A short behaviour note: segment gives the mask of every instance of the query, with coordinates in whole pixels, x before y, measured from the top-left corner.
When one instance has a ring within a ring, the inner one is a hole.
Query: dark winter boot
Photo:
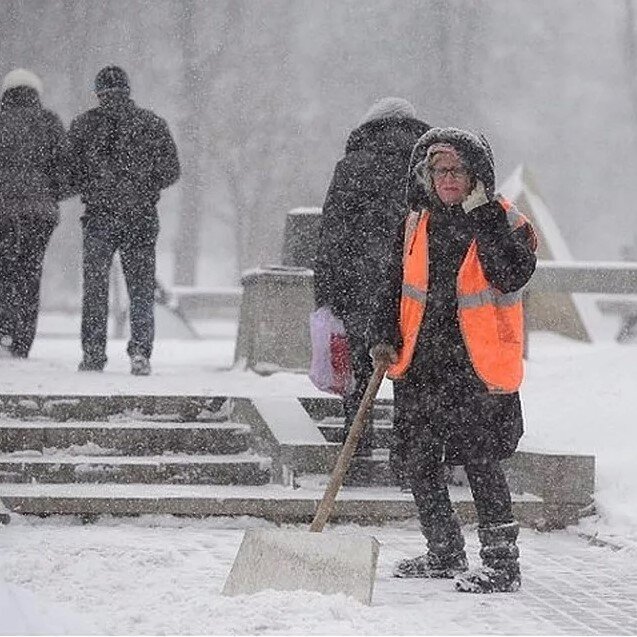
[[[104,368],[105,363],[102,361],[85,355],[81,361],[78,366],[78,371],[83,372],[102,372]]]
[[[131,357],[131,374],[139,376],[146,376],[150,375],[151,371],[150,363],[148,358],[140,354],[136,354]]]
[[[393,573],[394,577],[403,578],[443,578],[450,579],[468,570],[468,563],[464,548],[465,542],[457,519],[455,515],[446,525],[423,527],[423,533],[427,539],[428,547],[428,554],[402,560],[396,563]]]
[[[521,577],[519,563],[519,550],[516,543],[520,526],[515,522],[502,524],[478,528],[478,534],[482,547],[480,553],[483,563],[481,568],[459,576],[455,580],[455,589],[461,592],[482,593],[505,592],[514,592],[520,589],[521,583]]]

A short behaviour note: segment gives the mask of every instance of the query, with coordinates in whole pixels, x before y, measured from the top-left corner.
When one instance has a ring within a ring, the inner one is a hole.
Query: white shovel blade
[[[365,604],[371,604],[380,543],[372,536],[361,536],[315,533],[305,531],[257,530],[246,531],[232,568],[226,581],[222,594],[229,596],[252,594],[266,589],[281,590],[304,590],[330,594],[343,593]]]

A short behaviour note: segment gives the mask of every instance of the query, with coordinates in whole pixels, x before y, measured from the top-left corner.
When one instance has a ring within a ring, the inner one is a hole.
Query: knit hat
[[[362,118],[359,124],[360,125],[376,120],[395,118],[393,119],[415,118],[416,114],[416,109],[410,102],[402,98],[394,97],[386,97],[376,101]]]
[[[425,159],[427,166],[432,167],[445,155],[449,155],[459,162],[464,163],[457,149],[452,144],[446,143],[434,143],[427,150],[426,158]]]
[[[2,94],[13,88],[26,87],[34,89],[40,96],[43,91],[43,84],[39,77],[31,71],[22,68],[18,68],[11,71],[5,75],[2,84]]]
[[[95,92],[97,94],[109,91],[119,91],[128,95],[130,92],[130,85],[128,76],[122,68],[117,66],[107,66],[99,71],[95,79]]]

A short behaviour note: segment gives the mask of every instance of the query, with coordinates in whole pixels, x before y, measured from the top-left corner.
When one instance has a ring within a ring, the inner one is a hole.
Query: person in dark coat
[[[119,252],[130,301],[131,336],[126,350],[131,359],[131,374],[149,375],[154,336],[154,294],[156,247],[159,225],[156,206],[161,190],[176,182],[181,173],[175,144],[165,121],[150,111],[138,107],[130,97],[129,79],[124,70],[116,66],[107,66],[96,75],[95,91],[100,105],[76,118],[71,125],[69,135],[69,160],[72,186],[85,205],[85,212],[81,220],[83,228],[83,277],[82,340],[83,358],[79,366],[79,371],[102,371],[106,362],[109,275],[114,253]]]
[[[388,97],[374,103],[347,140],[344,157],[337,163],[324,205],[314,271],[315,307],[329,306],[333,314],[343,320],[349,343],[354,379],[354,389],[344,398],[345,432],[346,437],[373,371],[369,351],[367,328],[372,300],[384,279],[393,242],[392,237],[397,234],[407,211],[405,193],[407,170],[412,149],[419,137],[429,129],[428,125],[417,119],[414,107],[405,99]],[[372,422],[370,417],[357,450],[358,455],[371,455],[373,440]]]
[[[59,220],[58,202],[67,195],[64,176],[64,156],[65,130],[59,118],[41,104],[42,82],[33,72],[23,69],[15,69],[6,75],[3,81],[0,105],[0,288],[0,355],[27,358],[35,338],[39,309],[40,285],[45,254],[50,238]]]
[[[422,137],[414,149],[409,171],[408,204],[416,219],[428,213],[426,229],[428,255],[425,309],[417,334],[402,332],[399,323],[401,296],[411,294],[404,285],[403,268],[414,245],[414,224],[396,238],[391,262],[385,271],[387,283],[378,296],[371,329],[375,364],[397,363],[406,337],[416,339],[412,360],[402,378],[400,398],[410,437],[408,462],[412,491],[419,512],[422,530],[428,545],[428,554],[400,561],[393,572],[398,577],[456,577],[456,589],[473,592],[516,591],[521,582],[516,541],[519,530],[512,513],[511,496],[499,461],[512,455],[524,430],[519,392],[492,393],[470,358],[466,327],[459,322],[460,266],[466,264],[469,249],[476,241],[479,265],[489,286],[487,298],[515,298],[534,272],[536,239],[530,224],[519,213],[507,214],[504,200],[496,196],[493,158],[487,140],[461,130],[435,128]],[[483,568],[467,575],[467,560],[459,520],[454,516],[445,479],[444,465],[464,465],[477,509]],[[495,342],[479,342],[481,348],[499,348]],[[497,352],[488,364],[498,370]],[[472,303],[486,302],[475,294]],[[510,226],[513,217],[520,223],[517,227]],[[521,344],[518,357],[521,371]]]

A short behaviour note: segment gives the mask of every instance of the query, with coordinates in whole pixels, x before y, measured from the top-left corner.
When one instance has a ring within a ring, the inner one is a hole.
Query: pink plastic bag
[[[350,392],[353,386],[353,377],[349,347],[344,327],[343,322],[333,315],[329,307],[324,306],[310,314],[310,331],[312,347],[312,358],[309,376],[311,381],[319,390],[343,396]]]

